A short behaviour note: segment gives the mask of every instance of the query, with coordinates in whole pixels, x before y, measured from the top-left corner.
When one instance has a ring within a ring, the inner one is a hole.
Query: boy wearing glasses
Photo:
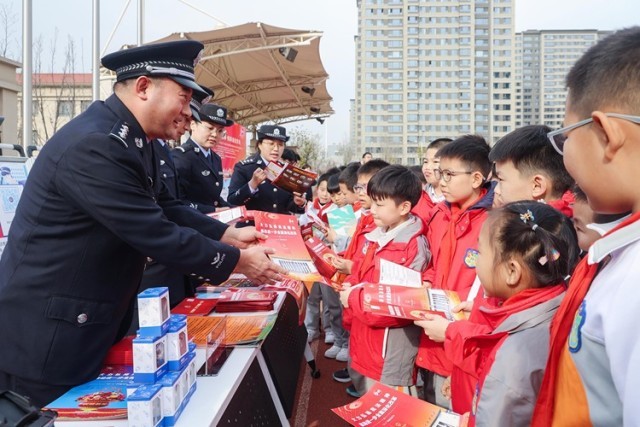
[[[432,262],[423,275],[426,285],[438,289],[457,291],[462,301],[467,299],[476,275],[476,267],[478,237],[482,225],[493,202],[495,182],[486,180],[492,168],[489,159],[489,147],[484,138],[474,135],[467,135],[459,138],[440,149],[437,154],[440,159],[440,167],[434,170],[434,176],[440,180],[440,188],[446,200],[434,207],[428,226],[427,235],[433,256]],[[440,392],[445,379],[451,374],[452,366],[451,361],[446,357],[442,344],[429,340],[425,334],[421,334],[420,347],[416,363],[421,370],[425,384],[425,400],[441,406],[448,406],[448,402]]]
[[[209,103],[202,106],[199,113],[200,121],[194,116],[191,122],[191,136],[185,143],[173,150],[172,154],[179,178],[179,185],[181,197],[186,204],[190,204],[203,213],[211,213],[222,207],[232,206],[220,196],[224,181],[221,157],[214,151],[219,141],[226,137],[226,128],[233,125],[233,121],[227,118],[227,109],[221,106]]]
[[[550,142],[563,156],[567,169],[585,193],[594,212],[605,214],[617,214],[630,210],[633,214],[591,245],[587,255],[578,265],[572,275],[567,293],[552,322],[549,358],[532,422],[534,426],[596,425],[601,426],[640,425],[640,336],[637,325],[637,315],[640,304],[640,222],[640,194],[637,183],[640,178],[640,73],[640,26],[617,31],[590,48],[575,64],[566,77],[568,93],[565,117],[565,128],[549,133]]]

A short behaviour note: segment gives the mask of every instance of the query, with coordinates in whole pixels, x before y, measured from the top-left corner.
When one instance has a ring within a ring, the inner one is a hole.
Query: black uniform
[[[59,130],[42,149],[27,181],[12,224],[10,237],[0,260],[0,355],[0,382],[9,375],[44,385],[71,386],[85,382],[97,376],[108,349],[128,327],[131,318],[126,319],[136,295],[147,255],[176,270],[210,276],[215,283],[225,280],[235,267],[239,258],[239,250],[218,242],[227,227],[172,198],[164,185],[154,159],[157,155],[134,116],[114,94],[104,102],[95,102],[83,113]],[[40,396],[34,402],[41,405],[60,394],[59,387],[52,396],[51,386]]]
[[[220,196],[224,183],[221,157],[210,149],[211,158],[207,157],[200,147],[190,138],[184,144],[172,151],[172,155],[177,168],[182,199],[187,204],[191,204],[203,213],[212,213],[219,207],[232,206]]]
[[[252,177],[254,171],[258,168],[264,169],[266,165],[260,154],[259,152],[235,164],[229,187],[228,202],[234,205],[244,205],[246,209],[288,214],[293,213],[304,213],[304,207],[300,207],[295,204],[293,200],[293,194],[276,187],[268,180],[263,181],[258,187],[258,191],[252,194],[248,184]]]
[[[161,177],[167,187],[167,189],[173,198],[180,200],[181,196],[179,187],[178,172],[171,154],[171,149],[165,141],[164,145],[158,140],[154,141],[157,154],[158,164]]]

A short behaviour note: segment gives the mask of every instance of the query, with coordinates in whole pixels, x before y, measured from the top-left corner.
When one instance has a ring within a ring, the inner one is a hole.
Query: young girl
[[[454,368],[451,379],[451,397],[454,410],[465,406],[464,402],[471,401],[470,425],[529,425],[547,359],[550,321],[564,294],[566,282],[578,259],[579,250],[575,231],[570,220],[558,211],[545,204],[529,201],[509,203],[501,208],[491,211],[480,232],[476,270],[487,297],[492,297],[502,303],[481,306],[474,314],[475,335],[467,335],[464,340],[446,342],[447,355],[453,358]]]

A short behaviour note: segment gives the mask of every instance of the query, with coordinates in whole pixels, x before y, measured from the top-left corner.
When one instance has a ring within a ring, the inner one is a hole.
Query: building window
[[[59,116],[66,116],[71,117],[73,114],[73,101],[64,100],[62,101],[58,101],[57,110],[58,117]]]

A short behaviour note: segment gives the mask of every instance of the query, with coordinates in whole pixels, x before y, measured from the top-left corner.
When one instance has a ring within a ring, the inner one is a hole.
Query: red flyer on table
[[[186,298],[170,311],[174,314],[183,314],[189,316],[205,316],[212,312],[216,306],[218,301],[217,299]]]
[[[460,423],[460,416],[445,409],[421,400],[379,383],[376,383],[366,394],[357,400],[347,405],[332,409],[333,412],[353,426],[396,426],[419,427],[427,426],[442,427],[458,427]]]
[[[254,211],[255,229],[269,237],[262,244],[267,247],[274,249],[275,253],[269,255],[272,261],[288,271],[288,277],[303,281],[308,286],[322,277],[318,272],[309,254],[301,235],[297,219],[294,215],[277,214],[273,213],[258,211]]]

